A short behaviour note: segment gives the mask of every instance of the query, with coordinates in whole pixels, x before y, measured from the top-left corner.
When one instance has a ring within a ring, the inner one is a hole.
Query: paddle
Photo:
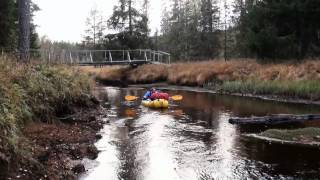
[[[180,101],[184,98],[183,97],[182,95],[176,95],[172,96],[169,98],[175,101]]]
[[[175,101],[179,101],[183,99],[183,96],[181,95],[176,95],[172,96],[169,98]],[[125,100],[130,101],[134,101],[138,99],[139,99],[139,97],[128,95],[126,97],[125,95]]]
[[[125,100],[128,101],[133,101],[138,99],[139,97],[127,95],[126,97],[125,95]]]

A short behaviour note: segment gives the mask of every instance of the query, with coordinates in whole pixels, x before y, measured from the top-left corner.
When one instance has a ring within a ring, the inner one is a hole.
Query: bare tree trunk
[[[133,35],[132,18],[132,0],[129,0],[129,27],[130,35]]]
[[[97,27],[96,18],[96,14],[94,14],[93,19],[93,49],[95,49],[96,45],[96,33]]]
[[[225,17],[223,18],[225,18],[224,21],[224,58],[226,62],[228,57],[227,50],[227,1],[225,1],[224,4]]]
[[[19,42],[18,46],[19,50],[19,55],[20,61],[25,62],[26,62],[29,60],[30,40],[30,0],[18,0],[18,4],[19,22]]]

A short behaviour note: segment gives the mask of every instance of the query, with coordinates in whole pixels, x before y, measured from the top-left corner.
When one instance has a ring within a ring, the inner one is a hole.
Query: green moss
[[[264,132],[260,134],[261,136],[278,139],[282,140],[295,141],[311,140],[316,141],[320,141],[320,128],[302,128],[304,129],[289,130],[285,130],[271,129]]]

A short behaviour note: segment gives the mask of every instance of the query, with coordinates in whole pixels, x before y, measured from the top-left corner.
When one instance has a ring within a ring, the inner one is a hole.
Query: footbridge
[[[54,63],[77,64],[83,66],[93,66],[116,65],[129,65],[136,66],[144,64],[171,64],[171,56],[168,52],[158,51],[147,49],[137,49],[135,50],[37,50],[31,51],[32,56],[39,57],[43,60]]]

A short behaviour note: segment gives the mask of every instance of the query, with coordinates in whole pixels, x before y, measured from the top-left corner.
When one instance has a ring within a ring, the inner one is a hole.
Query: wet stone
[[[111,106],[111,104],[107,102],[105,103],[104,103],[101,105],[105,108],[110,108]]]
[[[77,174],[79,174],[85,172],[85,168],[83,164],[78,164],[72,168],[72,171]]]
[[[95,136],[97,140],[99,140],[103,137],[102,136],[101,134],[96,134],[96,136]]]
[[[90,122],[95,121],[97,120],[95,116],[90,116],[88,119]]]
[[[96,159],[98,156],[99,151],[98,150],[95,146],[88,146],[87,148],[87,152],[89,159]]]
[[[1,153],[0,154],[0,172],[6,172],[8,171],[9,159],[10,158],[6,157],[7,156]],[[3,173],[0,173],[0,180],[1,178],[1,174]]]

